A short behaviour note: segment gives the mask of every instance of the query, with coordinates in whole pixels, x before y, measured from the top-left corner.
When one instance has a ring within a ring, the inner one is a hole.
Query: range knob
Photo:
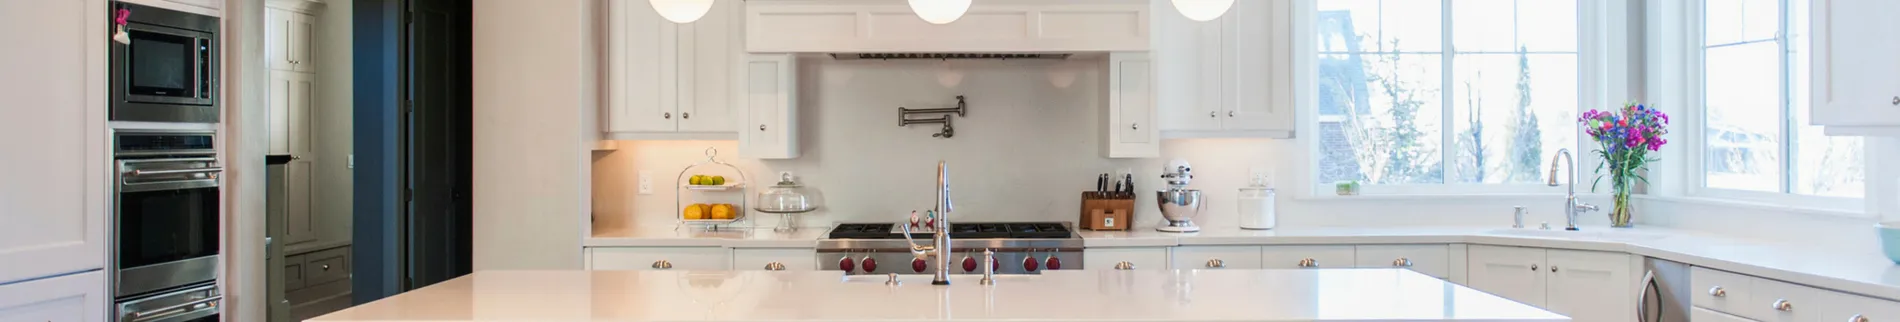
[[[978,266],[977,260],[974,258],[969,256],[965,256],[962,262],[962,268],[967,272],[973,272]]]
[[[1033,257],[1026,257],[1023,262],[1022,265],[1025,272],[1035,272],[1039,267],[1039,262]]]
[[[923,259],[914,259],[911,263],[911,267],[914,273],[920,273],[924,271],[927,267],[927,262]]]
[[[1061,270],[1061,259],[1051,256],[1046,259],[1045,268],[1051,270]]]
[[[855,268],[855,263],[852,259],[848,257],[840,258],[839,264],[839,268],[844,271],[848,273],[852,272]]]
[[[865,273],[874,273],[877,269],[877,264],[874,258],[867,256],[860,260],[862,266]]]
[[[1001,271],[1000,262],[1001,261],[997,260],[992,259],[990,263],[992,267],[990,268],[994,271]]]

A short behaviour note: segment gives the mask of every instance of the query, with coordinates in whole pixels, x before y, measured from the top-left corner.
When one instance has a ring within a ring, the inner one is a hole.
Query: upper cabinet
[[[1159,131],[1152,120],[1157,119],[1155,105],[1155,67],[1148,53],[1111,53],[1103,60],[1105,84],[1102,103],[1106,104],[1103,116],[1105,120],[1102,134],[1106,158],[1151,158],[1160,156],[1160,144]]]
[[[795,0],[751,0],[746,2],[746,49],[751,52],[806,52],[825,53],[848,52],[1079,52],[1144,51],[1149,49],[1149,0],[1050,0],[1028,1],[975,1],[960,19],[939,26],[919,19],[904,0],[827,1]]]
[[[1174,13],[1169,0],[1152,1],[1154,11],[1171,13],[1154,16],[1154,57],[1157,75],[1156,91],[1161,129],[1165,137],[1261,137],[1284,138],[1293,136],[1294,117],[1291,95],[1292,74],[1290,66],[1288,5],[1286,1],[1238,1],[1223,17],[1202,23]]]
[[[0,50],[0,70],[10,76],[0,78],[0,95],[9,98],[0,121],[0,136],[24,138],[0,143],[6,150],[0,177],[0,225],[0,277],[0,284],[102,268],[107,257],[106,216],[111,200],[107,199],[111,177],[107,115],[107,66],[108,4],[104,0],[63,1],[0,1],[0,27],[21,32],[0,33],[0,43],[29,44]],[[52,297],[15,301],[35,290],[31,287],[16,287],[0,290],[0,317],[14,316],[15,308]],[[100,311],[96,299],[87,308]],[[48,289],[46,295],[70,290]],[[89,285],[103,285],[97,279]]]
[[[314,72],[316,63],[313,57],[317,19],[309,14],[283,9],[274,5],[266,11],[267,34],[266,41],[268,66],[274,70]]]
[[[665,133],[713,133],[730,134],[735,132],[734,103],[735,68],[741,64],[742,46],[740,13],[742,9],[738,1],[717,1],[706,15],[693,23],[677,24],[665,20],[643,1],[610,1],[611,19],[609,37],[610,98],[605,125],[610,135]]]
[[[1900,134],[1900,33],[1892,32],[1900,29],[1900,20],[1892,19],[1891,14],[1900,11],[1900,2],[1871,0],[1817,0],[1812,3],[1813,39],[1812,74],[1812,103],[1811,122],[1816,125],[1825,125],[1830,135]]]
[[[740,77],[745,82],[739,89],[740,93],[734,102],[743,106],[745,122],[740,126],[740,154],[744,157],[767,159],[787,159],[799,157],[796,139],[796,80],[797,76],[796,57],[792,54],[759,54],[748,55]]]

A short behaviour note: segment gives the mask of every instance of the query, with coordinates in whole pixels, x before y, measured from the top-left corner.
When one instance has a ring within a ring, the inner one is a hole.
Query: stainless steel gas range
[[[950,226],[951,248],[954,255],[951,274],[981,274],[980,263],[985,249],[995,251],[995,273],[1000,274],[1035,274],[1052,269],[1083,269],[1083,240],[1074,233],[1070,224],[1063,222],[990,222],[986,223],[955,223]],[[929,261],[913,257],[903,234],[903,228],[894,223],[843,223],[833,228],[825,239],[818,240],[817,253],[820,270],[840,270],[850,274],[935,274],[936,270]],[[911,230],[911,237],[927,241],[935,231],[927,223]]]

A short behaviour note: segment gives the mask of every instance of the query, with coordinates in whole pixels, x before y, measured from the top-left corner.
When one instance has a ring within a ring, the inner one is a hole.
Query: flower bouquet
[[[1631,227],[1632,216],[1629,197],[1637,180],[1647,184],[1644,176],[1648,169],[1646,164],[1659,160],[1646,155],[1650,152],[1656,151],[1669,141],[1661,137],[1669,132],[1666,128],[1669,122],[1668,114],[1632,101],[1619,110],[1607,111],[1591,110],[1583,113],[1579,119],[1586,132],[1601,148],[1595,152],[1605,161],[1597,169],[1599,176],[1592,185],[1592,191],[1606,177],[1610,179],[1614,203],[1610,216],[1613,227]]]

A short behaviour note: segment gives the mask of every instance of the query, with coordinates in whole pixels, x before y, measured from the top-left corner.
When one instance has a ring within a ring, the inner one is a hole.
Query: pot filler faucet
[[[1554,187],[1559,185],[1558,176],[1559,160],[1568,168],[1568,188],[1564,209],[1566,217],[1566,231],[1578,231],[1576,220],[1579,213],[1586,211],[1596,211],[1599,207],[1578,201],[1575,190],[1575,183],[1577,179],[1574,158],[1568,149],[1559,149],[1551,163],[1550,174],[1547,182],[1548,186]]]
[[[940,161],[937,168],[937,181],[935,189],[937,190],[935,226],[933,230],[932,245],[928,246],[918,245],[912,240],[910,226],[902,223],[897,224],[903,228],[903,235],[910,247],[910,251],[915,258],[929,260],[933,255],[935,270],[932,285],[949,285],[950,260],[951,256],[951,238],[949,234],[951,223],[949,219],[952,209],[952,205],[947,177],[947,162]]]

